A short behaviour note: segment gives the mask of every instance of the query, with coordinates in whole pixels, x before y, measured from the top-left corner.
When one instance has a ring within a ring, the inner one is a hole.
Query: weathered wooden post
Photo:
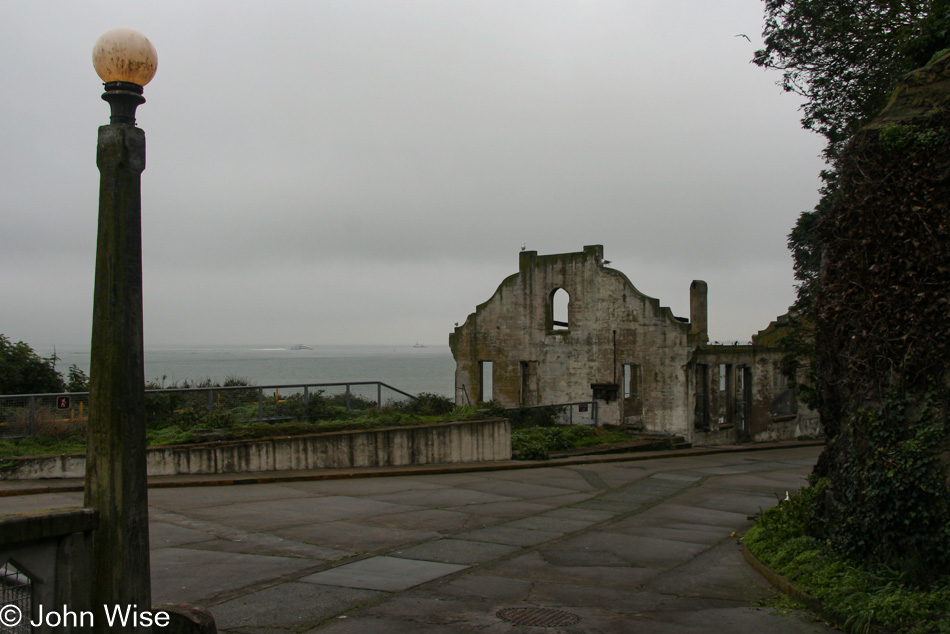
[[[100,606],[120,606],[138,611],[151,609],[145,438],[140,176],[145,166],[145,133],[135,126],[135,108],[144,102],[143,88],[153,77],[158,63],[155,49],[145,36],[130,28],[111,29],[98,39],[93,51],[93,63],[106,88],[102,98],[111,104],[111,124],[99,127],[97,161],[101,175],[90,372],[90,406],[84,504],[99,510],[99,528],[94,532],[91,583],[97,631],[109,630]],[[130,624],[121,631],[137,631]]]

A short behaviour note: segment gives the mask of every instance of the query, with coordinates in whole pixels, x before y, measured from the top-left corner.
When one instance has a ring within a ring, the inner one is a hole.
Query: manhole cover
[[[521,625],[540,627],[560,627],[574,625],[580,621],[580,617],[572,613],[552,608],[522,607],[520,608],[505,608],[496,613],[498,617],[506,621]]]

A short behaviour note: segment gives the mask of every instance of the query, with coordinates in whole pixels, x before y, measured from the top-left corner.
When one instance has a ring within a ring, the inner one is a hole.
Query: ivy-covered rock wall
[[[839,160],[840,197],[820,222],[819,231],[823,246],[822,287],[816,302],[816,350],[818,362],[820,413],[830,442],[814,473],[826,491],[812,512],[815,535],[828,539],[842,552],[858,560],[904,570],[920,584],[950,571],[950,351],[950,53],[932,64],[906,76],[883,114],[853,138]]]

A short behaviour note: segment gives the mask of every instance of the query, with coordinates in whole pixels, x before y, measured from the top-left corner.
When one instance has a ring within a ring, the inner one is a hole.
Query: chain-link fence
[[[176,422],[193,424],[200,420],[204,426],[213,427],[216,420],[236,422],[318,419],[333,412],[375,409],[412,401],[417,397],[380,382],[349,382],[270,386],[242,386],[158,389],[145,391],[146,422]],[[58,394],[0,395],[0,437],[13,438],[36,435],[53,436],[66,435],[85,425],[89,411],[89,393]]]
[[[27,634],[31,631],[30,620],[32,605],[32,588],[30,579],[9,562],[0,566],[0,622],[0,631],[4,634]]]
[[[514,408],[508,408],[504,411],[511,422],[513,429],[552,425],[598,425],[598,412],[596,400],[587,402],[577,402]]]

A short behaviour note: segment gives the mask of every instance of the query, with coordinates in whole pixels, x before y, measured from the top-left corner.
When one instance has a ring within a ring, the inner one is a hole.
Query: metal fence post
[[[377,409],[381,409],[382,405],[382,387],[381,383],[377,382]]]
[[[263,421],[263,388],[258,388],[258,421]]]
[[[211,388],[209,388],[208,393],[208,411],[210,415],[214,412],[214,390]]]
[[[30,436],[35,435],[36,420],[36,407],[35,396],[30,396],[29,401],[29,432]]]
[[[309,403],[309,388],[308,386],[304,386],[304,406],[305,412],[307,411]]]

